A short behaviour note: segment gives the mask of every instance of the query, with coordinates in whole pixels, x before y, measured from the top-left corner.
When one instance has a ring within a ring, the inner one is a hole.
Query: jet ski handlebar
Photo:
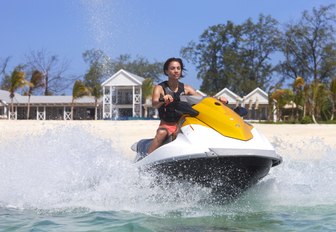
[[[182,95],[178,97],[180,98],[176,100],[180,101],[185,102],[189,104],[189,105],[193,105],[198,103],[205,98],[203,96],[189,95]]]
[[[194,117],[198,115],[199,113],[198,111],[192,108],[192,105],[196,104],[202,100],[204,98],[200,96],[193,96],[181,95],[178,99],[174,99],[176,106],[175,111],[182,115],[183,114],[185,114]]]
[[[196,104],[203,100],[206,97],[201,96],[189,95],[182,95],[177,99],[175,99],[177,103],[177,107],[179,112],[183,112],[183,114],[188,114],[191,116],[196,116],[200,113],[193,109],[191,106]],[[247,109],[243,107],[239,106],[237,106],[234,110],[239,116],[243,117],[247,115],[248,113]]]

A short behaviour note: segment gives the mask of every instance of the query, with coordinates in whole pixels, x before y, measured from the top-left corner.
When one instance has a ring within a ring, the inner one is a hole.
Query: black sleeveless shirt
[[[185,93],[184,84],[180,82],[178,84],[178,88],[177,92],[174,92],[169,88],[168,81],[164,81],[159,84],[162,87],[164,91],[164,95],[168,95],[167,94],[171,95],[174,99],[174,101],[167,105],[163,104],[158,110],[160,119],[167,122],[178,122],[181,116],[181,114],[177,113],[175,110],[177,102],[178,101],[180,100],[180,96]]]

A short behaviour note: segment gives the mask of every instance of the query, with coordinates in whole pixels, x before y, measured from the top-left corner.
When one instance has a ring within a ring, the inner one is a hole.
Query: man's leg
[[[168,136],[168,132],[166,128],[158,128],[157,131],[156,135],[153,140],[148,150],[148,154],[149,154],[162,145],[162,144],[167,137]]]

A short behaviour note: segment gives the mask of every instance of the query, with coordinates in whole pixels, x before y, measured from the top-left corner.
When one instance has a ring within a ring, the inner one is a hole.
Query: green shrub
[[[306,116],[302,118],[300,122],[302,124],[308,124],[313,123],[313,121],[311,117],[310,116]]]

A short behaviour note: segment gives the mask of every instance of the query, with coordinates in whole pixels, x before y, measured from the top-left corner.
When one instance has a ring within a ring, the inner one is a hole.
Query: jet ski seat
[[[148,152],[149,146],[150,146],[153,139],[143,139],[141,140],[135,144],[133,144],[131,148],[132,150],[137,152],[137,153],[136,157],[134,161],[136,162],[142,159],[148,155],[147,150]],[[173,135],[169,135],[171,136],[168,136],[166,140],[165,140],[161,146],[166,144],[172,141],[173,141]]]

